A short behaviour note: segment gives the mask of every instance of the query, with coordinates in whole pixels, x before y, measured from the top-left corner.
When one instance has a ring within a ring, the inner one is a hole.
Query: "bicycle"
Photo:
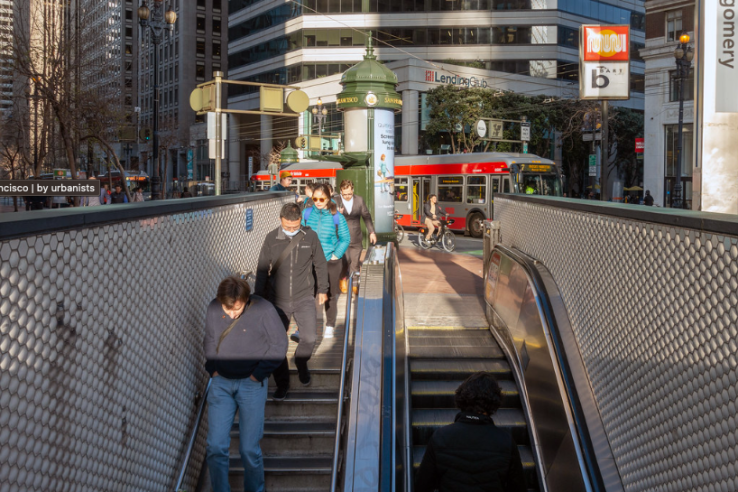
[[[394,219],[394,231],[396,235],[398,244],[402,241],[405,235],[405,231],[402,225],[398,224],[398,220],[404,217],[395,210]]]
[[[439,242],[444,250],[450,253],[455,250],[455,236],[448,228],[449,225],[454,223],[454,219],[448,219],[448,215],[439,220],[441,227],[436,230],[429,240],[425,239],[426,226],[424,225],[420,226],[418,237],[418,243],[420,247],[427,250]]]

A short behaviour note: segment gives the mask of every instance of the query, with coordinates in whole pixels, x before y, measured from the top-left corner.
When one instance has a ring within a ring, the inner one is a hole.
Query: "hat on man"
[[[287,178],[291,178],[292,176],[292,174],[288,171],[281,171],[279,177],[280,175],[280,180]]]

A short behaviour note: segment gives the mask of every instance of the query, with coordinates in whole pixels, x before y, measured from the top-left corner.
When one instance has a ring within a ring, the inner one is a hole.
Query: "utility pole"
[[[606,171],[608,167],[609,156],[608,147],[609,143],[608,138],[608,133],[609,127],[608,122],[609,104],[609,100],[602,100],[602,134],[601,165],[600,188],[600,197],[601,201],[607,201],[606,185],[607,179]]]
[[[222,150],[223,145],[222,140],[222,104],[221,100],[222,92],[222,82],[223,72],[219,71],[215,71],[213,74],[215,82],[215,129],[216,133],[215,138],[215,174],[214,178],[215,184],[215,195],[217,196],[221,195],[221,188],[222,180],[221,176],[222,162]]]

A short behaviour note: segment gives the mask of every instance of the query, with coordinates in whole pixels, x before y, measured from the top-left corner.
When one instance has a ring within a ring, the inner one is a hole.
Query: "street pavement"
[[[451,254],[460,254],[471,255],[482,259],[483,253],[483,239],[477,239],[459,234],[455,234],[456,250]],[[418,244],[418,235],[417,231],[405,229],[405,237],[400,244],[400,248],[413,248],[423,251]],[[447,254],[440,244],[431,247],[429,251],[437,251]]]

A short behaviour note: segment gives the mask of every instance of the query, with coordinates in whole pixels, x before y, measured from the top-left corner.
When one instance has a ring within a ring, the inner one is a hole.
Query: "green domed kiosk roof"
[[[396,91],[398,79],[395,73],[377,60],[373,47],[372,31],[367,34],[366,54],[363,61],[343,73],[340,83],[344,87],[337,99],[337,106],[339,110],[354,108],[378,107],[387,109],[400,110],[402,106],[402,98]]]

